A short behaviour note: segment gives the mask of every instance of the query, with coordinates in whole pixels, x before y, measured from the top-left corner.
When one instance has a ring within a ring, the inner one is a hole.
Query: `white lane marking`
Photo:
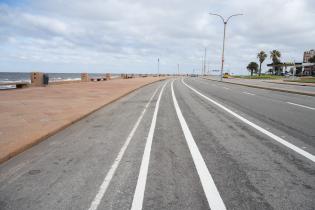
[[[276,135],[257,125],[243,117],[229,109],[212,99],[206,96],[187,84],[182,79],[182,83],[199,95],[217,106],[229,113],[240,120],[256,129],[257,130],[266,135],[285,146],[289,148],[303,156],[312,161],[315,162],[315,156],[290,143],[283,139],[284,138],[279,137]]]
[[[255,95],[255,94],[247,92],[243,91],[245,92],[241,92],[248,95],[256,96]]]
[[[150,154],[152,145],[156,123],[157,116],[159,108],[159,106],[162,94],[167,83],[165,83],[162,88],[159,95],[154,112],[151,124],[146,143],[140,168],[140,170],[134,195],[131,210],[141,210],[142,208],[145,189],[150,158]]]
[[[227,90],[231,89],[226,87],[225,87],[221,87]]]
[[[128,146],[138,127],[146,111],[157,92],[160,87],[158,87],[154,92],[149,101],[145,106],[145,107],[138,118],[127,138],[121,149],[118,154],[106,176],[103,181],[103,182],[99,188],[99,190],[90,206],[89,210],[96,210],[98,207],[108,187],[111,180],[114,175],[117,168]]]
[[[286,102],[286,103],[297,106],[309,109],[314,110],[315,110],[315,108],[303,105],[290,102]]]
[[[194,162],[196,168],[201,181],[202,186],[208,202],[209,206],[212,210],[222,210],[226,209],[225,205],[221,197],[212,177],[199,150],[192,135],[179,107],[174,91],[173,84],[173,80],[171,84],[172,96],[173,100],[175,109],[185,137],[187,143]]]

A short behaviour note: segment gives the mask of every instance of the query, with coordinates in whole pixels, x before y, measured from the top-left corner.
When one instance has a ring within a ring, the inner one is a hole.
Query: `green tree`
[[[254,72],[257,73],[258,68],[258,64],[255,62],[250,62],[247,67],[248,71],[252,72],[251,73],[251,75],[252,77]]]
[[[267,57],[267,55],[264,51],[260,51],[257,55],[257,57],[259,60],[260,65],[259,66],[259,70],[258,73],[260,77],[261,74],[261,66],[263,62],[264,62]]]
[[[315,55],[309,59],[310,64],[311,63],[315,63]]]
[[[276,50],[272,50],[270,53],[270,57],[272,61],[272,63],[273,65],[280,63],[281,54],[280,51]],[[276,69],[274,65],[273,67],[274,72],[276,72]],[[279,74],[279,70],[278,68],[278,72]]]

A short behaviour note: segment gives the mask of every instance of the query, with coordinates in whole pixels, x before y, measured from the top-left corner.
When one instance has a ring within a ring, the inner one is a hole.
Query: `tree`
[[[254,72],[257,73],[258,68],[258,64],[255,62],[250,62],[247,67],[248,71],[252,72],[251,73],[251,75],[252,77]]]
[[[310,64],[311,63],[315,63],[315,55],[309,59]]]
[[[276,50],[272,50],[270,53],[270,57],[272,61],[272,64],[274,65],[280,63],[280,59],[281,55],[280,51]],[[275,73],[276,71],[275,66],[273,66],[274,71]]]
[[[258,73],[260,77],[261,74],[261,66],[263,62],[264,62],[267,57],[267,55],[264,51],[260,51],[257,55],[257,57],[259,60],[260,65],[259,66],[259,72]]]

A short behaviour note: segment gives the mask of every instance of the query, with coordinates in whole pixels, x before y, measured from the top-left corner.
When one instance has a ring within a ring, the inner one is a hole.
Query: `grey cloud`
[[[227,69],[237,72],[246,72],[245,68],[248,62],[256,59],[256,53],[262,49],[268,52],[273,49],[279,49],[283,51],[284,59],[294,58],[301,59],[303,51],[314,47],[315,24],[313,20],[315,16],[313,10],[315,1],[309,0],[237,0],[220,1],[208,0],[193,1],[167,0],[156,1],[152,0],[98,0],[86,1],[82,0],[54,1],[30,0],[27,5],[15,7],[0,4],[0,22],[2,26],[0,30],[1,55],[3,60],[15,61],[18,65],[20,57],[25,61],[35,62],[44,67],[48,63],[61,65],[66,62],[65,70],[70,69],[72,64],[76,69],[78,64],[90,65],[100,69],[97,65],[105,65],[113,71],[129,70],[134,72],[148,70],[155,71],[155,61],[157,57],[161,58],[162,70],[172,72],[177,63],[182,64],[184,70],[189,71],[200,66],[204,47],[208,48],[208,57],[211,69],[219,68],[222,42],[223,25],[221,19],[208,15],[209,11],[221,13],[226,16],[234,13],[243,12],[244,16],[235,18],[228,24],[227,37],[226,65]]]

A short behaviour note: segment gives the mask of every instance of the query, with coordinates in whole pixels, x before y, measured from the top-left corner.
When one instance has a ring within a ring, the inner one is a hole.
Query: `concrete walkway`
[[[278,83],[274,82],[270,82],[270,80],[264,80],[248,79],[230,78],[228,79],[223,79],[223,82],[240,85],[257,88],[272,90],[276,91],[285,92],[304,95],[315,96],[315,86],[307,86],[297,85]],[[205,79],[216,80],[214,81],[219,81],[219,77],[217,76],[206,76]]]
[[[99,82],[91,82],[54,85],[46,87],[36,87],[17,90],[0,91],[0,163],[23,151],[42,140],[100,108],[141,87],[165,78],[151,77],[145,78],[121,79]]]
[[[264,80],[264,82],[274,83],[278,84],[291,85],[304,86],[308,86],[315,87],[315,83],[308,83],[296,82],[292,82],[284,80]]]

